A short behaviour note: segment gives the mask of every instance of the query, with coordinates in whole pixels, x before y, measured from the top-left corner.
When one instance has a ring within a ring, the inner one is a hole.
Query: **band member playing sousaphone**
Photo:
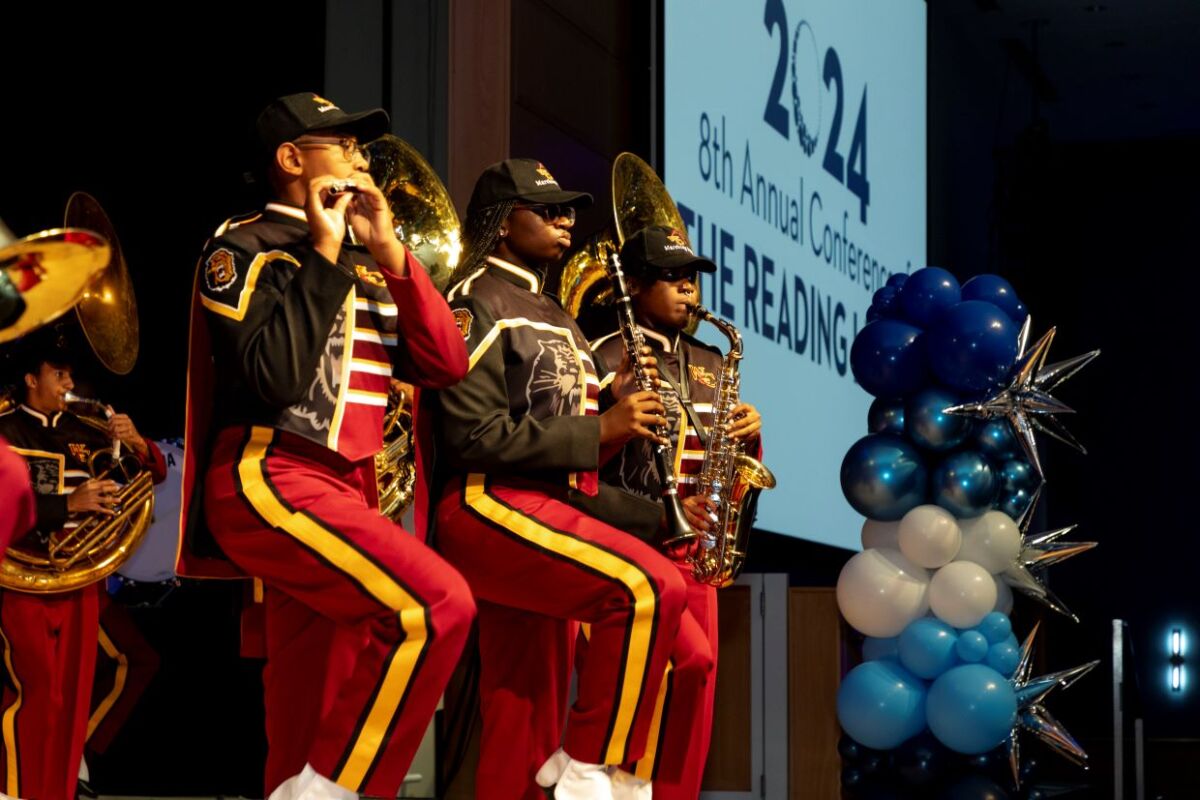
[[[458,386],[438,392],[434,405],[437,448],[436,546],[464,575],[478,599],[483,730],[475,796],[492,800],[540,797],[534,778],[561,799],[649,796],[650,786],[619,768],[642,757],[668,656],[676,663],[676,689],[683,704],[700,701],[713,661],[702,631],[684,610],[686,590],[676,567],[652,547],[625,531],[636,521],[616,518],[637,505],[649,506],[648,520],[656,527],[663,506],[639,501],[609,505],[596,474],[606,457],[637,436],[658,442],[663,408],[654,391],[637,389],[628,363],[613,384],[611,397],[600,398],[599,369],[578,326],[543,288],[568,246],[577,207],[591,202],[590,194],[563,190],[544,165],[529,159],[510,159],[487,168],[476,183],[465,222],[465,260],[447,296],[470,354],[470,373]],[[569,660],[562,652],[576,619],[591,626],[592,656],[579,676],[577,698],[568,715],[561,751],[557,751]]]
[[[75,797],[76,781],[86,736],[97,647],[100,597],[105,586],[102,578],[80,587],[46,594],[36,587],[28,591],[0,589],[0,624],[7,675],[1,712],[13,725],[4,725],[0,786],[9,797],[67,800]],[[128,474],[145,469],[156,483],[166,477],[166,464],[156,445],[142,437],[129,416],[106,409],[106,419],[84,420],[67,409],[67,397],[73,388],[72,354],[58,343],[58,331],[49,329],[15,344],[12,394],[18,406],[0,417],[0,433],[26,461],[36,495],[35,530],[16,543],[25,551],[29,536],[51,543],[56,530],[70,530],[88,516],[106,518],[118,512],[123,482]],[[92,475],[101,461],[115,465],[97,478]],[[120,462],[113,463],[114,450],[125,451]]]
[[[388,117],[381,109],[349,115],[328,99],[304,92],[275,100],[258,116],[257,131],[273,200],[262,211],[224,223],[205,247],[197,272],[190,357],[183,518],[191,524],[181,570],[195,574],[190,556],[213,558],[190,511],[202,503],[208,529],[220,550],[241,572],[264,581],[267,661],[264,678],[268,756],[265,791],[275,799],[357,797],[359,793],[395,797],[464,643],[476,608],[463,578],[427,546],[378,513],[373,455],[379,450],[390,381],[394,377],[421,387],[449,387],[467,374],[466,350],[449,309],[419,263],[396,238],[386,200],[370,177],[363,144],[387,131]],[[203,492],[191,495],[203,475]]]

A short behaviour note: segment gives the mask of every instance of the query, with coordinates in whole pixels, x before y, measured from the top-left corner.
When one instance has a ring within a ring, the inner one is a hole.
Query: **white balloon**
[[[978,517],[960,520],[959,525],[962,536],[962,545],[955,560],[974,562],[992,574],[1003,572],[1016,562],[1020,553],[1021,537],[1019,528],[1013,520],[1001,511],[992,510]]]
[[[839,608],[849,624],[865,635],[875,637],[895,637],[913,620],[924,615],[929,608],[928,598],[929,574],[927,570],[910,562],[897,548],[871,548],[855,555],[843,566],[837,585],[837,597]]]
[[[898,533],[899,521],[886,522],[867,518],[863,525],[861,535],[862,546],[864,550],[872,548],[898,548]]]
[[[939,569],[934,575],[929,585],[929,605],[936,617],[957,628],[972,628],[995,608],[997,600],[996,580],[981,566],[970,561],[955,561]]]
[[[1013,607],[1014,601],[1013,591],[1007,582],[998,576],[994,576],[997,590],[997,598],[994,610],[1002,613],[1006,615],[1010,615]]]
[[[951,513],[936,505],[921,505],[907,512],[899,523],[898,538],[899,548],[906,557],[920,566],[933,569],[940,568],[954,559],[959,551],[962,537],[957,521]]]

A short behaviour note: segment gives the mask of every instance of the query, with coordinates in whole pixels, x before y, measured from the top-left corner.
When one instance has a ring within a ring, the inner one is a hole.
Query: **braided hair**
[[[455,286],[477,269],[494,250],[500,238],[499,234],[501,226],[515,207],[516,200],[507,200],[469,212],[464,223],[463,234],[463,256],[447,283],[447,290]]]

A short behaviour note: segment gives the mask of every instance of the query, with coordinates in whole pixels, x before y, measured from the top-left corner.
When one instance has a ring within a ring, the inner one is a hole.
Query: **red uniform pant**
[[[563,747],[572,758],[591,763],[623,764],[640,758],[645,750],[655,704],[669,657],[676,663],[676,690],[682,704],[699,703],[713,669],[712,655],[701,629],[685,610],[687,588],[673,564],[648,545],[569,506],[551,486],[515,479],[491,481],[475,474],[449,485],[438,506],[438,547],[466,577],[477,597],[505,611],[480,615],[481,703],[484,715],[483,750],[494,744],[510,755],[509,764],[520,764],[523,776],[492,752],[481,752],[481,770],[499,764],[504,781],[478,784],[476,797],[500,800],[536,796],[532,774],[558,743],[541,723],[555,718],[546,709],[558,709],[571,661],[563,653],[571,638],[571,619],[590,624],[593,654],[579,674],[576,702],[568,714]],[[535,754],[515,754],[513,741],[530,741],[540,750]],[[511,716],[496,709],[526,709],[524,716]]]
[[[468,586],[458,573],[421,542],[377,512],[372,463],[349,464],[327,450],[285,433],[259,427],[224,430],[218,437],[204,488],[207,522],[225,553],[246,573],[261,578],[273,599],[267,608],[267,668],[264,672],[268,744],[272,752],[297,753],[318,772],[348,789],[370,795],[395,796],[460,653],[476,610]],[[321,709],[315,728],[311,723],[314,708]],[[303,767],[302,762],[288,766],[293,775]]]
[[[86,745],[89,754],[103,754],[131,715],[139,700],[158,670],[160,661],[159,655],[141,634],[125,606],[112,600],[106,592],[101,592],[99,632],[96,675],[88,724]]]
[[[86,733],[97,646],[99,584],[57,595],[38,595],[7,591],[0,592],[0,641],[3,647],[5,680],[0,708],[0,738],[3,742],[0,791],[23,800],[74,800]]]
[[[646,780],[652,780],[654,798],[664,800],[695,800],[699,795],[710,743],[716,684],[715,666],[718,649],[718,616],[716,587],[696,582],[689,565],[679,563],[678,567],[687,585],[687,612],[696,622],[705,635],[714,659],[713,674],[696,706],[684,706],[675,690],[676,676],[673,662],[668,665],[666,676],[658,696],[645,754],[638,761],[623,766],[626,770]],[[582,668],[588,657],[589,644],[586,636],[580,636],[577,648],[577,666]]]

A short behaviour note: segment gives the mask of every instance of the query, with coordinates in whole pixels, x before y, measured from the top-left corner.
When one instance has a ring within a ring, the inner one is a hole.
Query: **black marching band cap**
[[[665,226],[650,226],[640,230],[627,239],[621,249],[620,256],[625,271],[632,275],[644,277],[655,277],[657,272],[692,266],[699,272],[712,273],[716,272],[716,265],[708,259],[695,255],[685,235],[679,231]]]
[[[532,203],[561,204],[584,208],[592,204],[593,198],[590,193],[563,190],[557,181],[543,164],[533,159],[521,158],[512,158],[491,165],[485,169],[476,182],[467,210],[469,216],[480,209],[510,200],[522,200]]]
[[[37,373],[41,363],[47,363],[60,367],[74,367],[79,361],[77,349],[71,339],[69,330],[64,323],[60,322],[43,327],[0,347],[0,390],[6,386],[15,389],[23,385],[26,373]]]
[[[390,130],[390,120],[387,112],[379,108],[351,114],[345,112],[333,102],[312,92],[303,92],[276,99],[259,114],[255,127],[259,142],[269,152],[274,152],[279,145],[314,130],[333,129],[356,136],[360,142],[366,143],[378,138]]]

